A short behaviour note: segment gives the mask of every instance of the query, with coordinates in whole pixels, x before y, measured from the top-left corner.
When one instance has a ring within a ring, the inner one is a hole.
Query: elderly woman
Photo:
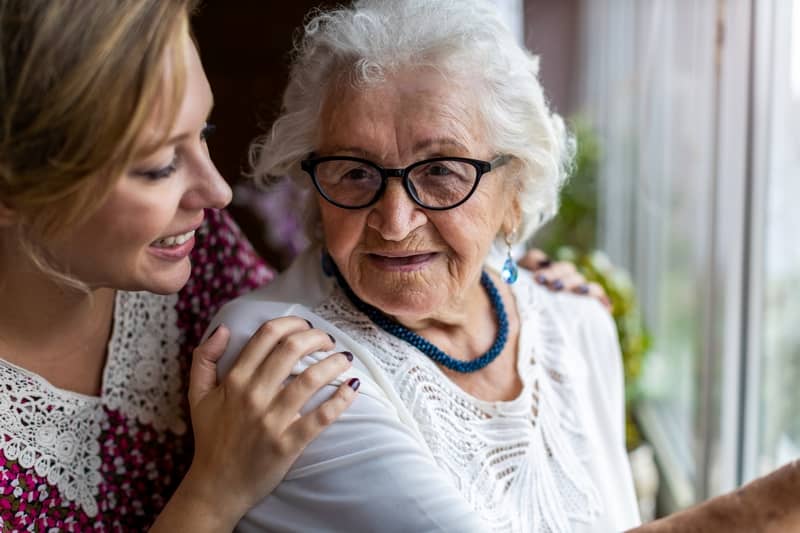
[[[548,292],[503,257],[513,243],[524,241],[556,211],[557,197],[572,150],[560,119],[549,111],[537,77],[537,61],[516,44],[490,4],[479,0],[362,0],[350,7],[320,13],[308,22],[293,65],[281,117],[255,151],[257,176],[285,175],[310,188],[308,231],[317,244],[270,286],[228,304],[211,325],[223,323],[231,329],[232,341],[219,366],[223,373],[241,346],[265,319],[297,314],[333,335],[337,347],[356,356],[347,380],[359,379],[361,394],[344,414],[309,445],[274,493],[249,512],[239,527],[244,531],[620,531],[639,522],[624,446],[622,376],[619,348],[611,318],[596,300]],[[294,368],[298,374],[325,353]]]

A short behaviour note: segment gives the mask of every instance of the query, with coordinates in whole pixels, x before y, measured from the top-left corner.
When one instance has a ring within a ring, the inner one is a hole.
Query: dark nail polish
[[[309,327],[313,329],[314,326],[313,325],[310,321],[306,319],[305,321],[306,321]]]
[[[551,284],[552,288],[556,291],[561,291],[564,287],[563,282],[560,280],[556,280]]]
[[[588,294],[589,290],[589,286],[586,284],[582,284],[575,290],[580,294]]]
[[[538,267],[541,268],[546,268],[552,265],[552,260],[548,258],[547,258],[540,260],[538,263]]]
[[[336,342],[335,338],[330,334],[328,334],[329,338],[330,338],[331,342],[335,344]]]
[[[352,362],[354,358],[353,354],[352,353],[348,351],[343,351],[345,352],[342,352],[348,360],[348,361]]]
[[[357,378],[352,378],[348,381],[348,385],[355,391],[360,387],[360,380]]]
[[[536,281],[541,284],[546,284],[548,281],[547,277],[541,274],[540,274],[535,277]]]

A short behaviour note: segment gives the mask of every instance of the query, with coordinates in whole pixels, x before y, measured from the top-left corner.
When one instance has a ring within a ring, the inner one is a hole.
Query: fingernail
[[[310,321],[306,319],[305,321],[306,321],[309,327],[313,329],[314,326],[313,325]]]
[[[335,344],[336,342],[335,338],[330,334],[328,332],[329,339],[330,337],[331,342]]]
[[[547,277],[541,274],[540,274],[535,277],[536,281],[541,284],[546,284],[548,280],[547,281]]]
[[[552,288],[556,291],[561,291],[564,287],[563,282],[560,280],[556,280],[551,284]]]
[[[360,380],[357,378],[352,378],[348,381],[348,385],[355,391],[360,387]]]
[[[538,267],[541,268],[545,268],[550,267],[552,263],[551,259],[547,258],[543,259],[538,262]]]
[[[348,351],[344,351],[343,354],[347,359],[348,361],[352,362],[354,358],[353,354],[352,353]]]
[[[589,291],[589,286],[586,284],[582,284],[577,287],[576,292],[580,294],[587,294]]]
[[[213,337],[217,332],[223,324],[218,324],[220,325],[217,325],[208,337],[209,338]]]

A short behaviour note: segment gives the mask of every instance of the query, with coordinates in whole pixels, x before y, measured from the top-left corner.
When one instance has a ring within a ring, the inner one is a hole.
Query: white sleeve
[[[392,412],[390,408],[374,397],[360,395],[338,420],[309,445],[276,490],[248,513],[236,528],[242,532],[270,531],[283,532],[365,531],[398,532],[485,532],[487,528],[440,467],[421,448],[420,444]],[[329,396],[334,389],[329,387],[316,395],[305,409],[311,409]]]
[[[345,531],[418,532],[458,531],[467,533],[487,531],[487,527],[463,497],[448,476],[435,462],[425,446],[406,423],[401,422],[399,413],[360,356],[363,350],[349,342],[345,335],[301,305],[264,301],[258,292],[227,304],[213,321],[210,330],[222,322],[232,330],[230,343],[218,366],[220,377],[225,374],[250,336],[263,321],[277,316],[294,315],[310,319],[316,326],[333,333],[337,340],[337,350],[348,349],[357,354],[353,366],[335,383],[340,383],[351,376],[360,377],[362,385],[354,402],[342,415],[305,449],[284,480],[271,494],[247,513],[237,527],[240,532],[270,531],[303,532]],[[302,410],[308,412],[330,397],[336,387],[328,386],[318,392]],[[292,372],[296,374],[325,354],[315,353],[303,358]]]
[[[580,303],[581,309],[576,335],[587,369],[586,380],[582,388],[586,394],[583,403],[584,418],[593,428],[591,433],[596,442],[595,455],[597,459],[592,466],[595,482],[605,502],[605,507],[611,521],[618,530],[626,530],[641,524],[629,462],[626,450],[624,377],[621,352],[616,327],[611,316],[597,301],[589,300]]]

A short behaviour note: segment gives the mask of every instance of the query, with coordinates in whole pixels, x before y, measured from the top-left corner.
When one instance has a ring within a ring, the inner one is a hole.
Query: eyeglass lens
[[[412,193],[416,195],[416,199],[424,206],[440,208],[455,205],[467,197],[473,188],[478,175],[476,167],[466,162],[451,160],[425,161],[411,168],[408,175]],[[345,206],[361,206],[369,203],[380,188],[382,183],[381,174],[378,168],[365,162],[345,160],[331,160],[318,163],[315,169],[317,181],[320,187],[331,200]]]

